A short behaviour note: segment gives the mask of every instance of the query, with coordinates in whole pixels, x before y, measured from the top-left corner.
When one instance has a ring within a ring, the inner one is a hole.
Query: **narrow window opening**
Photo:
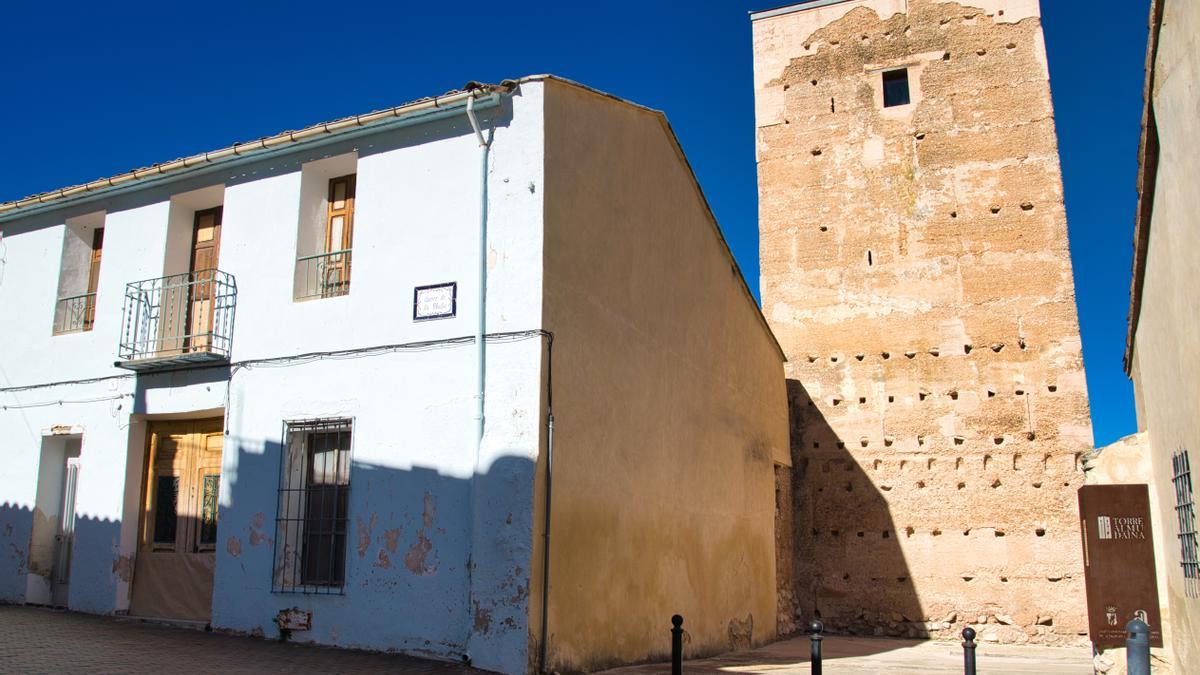
[[[910,104],[910,95],[907,68],[882,72],[883,96],[884,107],[892,107]]]
[[[104,236],[104,213],[98,213],[67,220],[60,269],[58,296],[55,307],[53,333],[58,334],[88,331],[92,330],[95,317],[96,302]]]
[[[276,527],[276,559],[273,590],[277,592],[341,593],[345,581],[348,511],[350,478],[351,420],[333,419],[287,423],[281,466],[278,513]]]
[[[154,512],[153,543],[163,545],[173,545],[176,539],[178,510],[179,476],[175,475],[158,475],[155,482],[154,497]]]
[[[872,251],[868,250],[867,253],[867,262],[869,267],[874,265],[873,264],[873,255]]]
[[[1200,597],[1200,541],[1195,523],[1195,508],[1189,456],[1186,450],[1180,449],[1172,455],[1173,483],[1175,495],[1175,510],[1177,517],[1177,527],[1180,550],[1180,562],[1184,579],[1185,593],[1187,597],[1194,598]]]
[[[293,299],[302,300],[342,296],[349,293],[351,279],[353,238],[355,219],[357,183],[357,157],[353,153],[316,161],[303,165],[301,172],[301,202]]]

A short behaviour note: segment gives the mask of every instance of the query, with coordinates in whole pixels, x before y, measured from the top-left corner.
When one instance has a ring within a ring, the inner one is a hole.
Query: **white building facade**
[[[202,622],[221,630],[452,659],[515,674],[546,664],[547,638],[542,537],[546,518],[553,327],[543,296],[546,285],[546,78],[529,78],[431,99],[3,206],[0,212],[0,456],[0,601],[51,604],[81,611]],[[738,276],[729,278],[725,242],[700,228],[737,303],[772,403],[754,466],[763,560],[771,557],[770,455],[787,457],[786,414],[780,356]],[[763,567],[759,596],[773,600],[774,567]],[[774,634],[760,627],[755,642]],[[627,661],[650,653],[609,657]]]

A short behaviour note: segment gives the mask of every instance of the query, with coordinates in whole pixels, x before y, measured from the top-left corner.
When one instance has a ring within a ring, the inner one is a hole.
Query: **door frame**
[[[181,479],[180,492],[184,490],[189,475],[195,484],[196,494],[177,496],[176,534],[172,544],[156,545],[153,541],[154,498],[155,457],[153,452],[156,435],[165,435],[190,427],[186,434],[201,440],[208,434],[216,433],[222,435],[222,448],[216,464],[216,473],[221,474],[223,470],[225,418],[220,409],[182,416],[143,418],[145,426],[137,500],[138,517],[133,548],[135,558],[145,553],[155,555],[175,553],[185,555],[210,554],[214,556],[212,568],[215,572],[216,541],[206,544],[201,542],[203,502],[203,474],[212,468],[194,460],[203,458],[203,448],[190,448],[185,451],[194,455],[185,460],[185,464],[174,469]],[[128,588],[129,610],[133,612],[136,599],[140,563],[135,562]],[[167,616],[154,616],[154,618],[188,621],[193,619]],[[215,573],[212,579],[205,582],[210,585],[215,582]],[[218,517],[219,523],[219,485],[218,481]],[[206,425],[212,425],[211,429],[205,430]],[[209,611],[211,615],[211,597]]]
[[[148,420],[145,436],[138,505],[139,513],[136,548],[139,551],[144,545],[153,548],[154,542],[149,540],[150,534],[149,530],[153,509],[150,478],[154,471],[151,453],[155,432],[165,427],[198,425],[207,422],[219,422],[222,433],[224,432],[224,416],[205,416],[201,417],[173,418]],[[215,550],[215,545],[200,544],[198,540],[200,523],[198,522],[183,526],[187,532],[187,541],[192,543],[187,551],[178,550],[179,532],[176,536],[176,543],[169,547],[163,546],[162,551],[173,550],[179,552],[204,552]],[[203,476],[204,467],[188,465],[178,473],[179,478]],[[217,468],[223,468],[224,447],[222,447],[221,465]],[[177,514],[177,519],[181,519],[185,514]],[[198,435],[203,432],[191,432]],[[202,479],[196,482],[202,484]]]
[[[223,220],[223,204],[213,207],[194,211],[188,258],[188,271],[189,287],[187,295],[182,352],[186,353],[194,351],[196,338],[203,335],[203,345],[198,349],[206,351],[211,347],[214,321],[215,273],[218,268]],[[214,234],[211,247],[213,251],[213,263],[210,267],[198,270],[195,265],[200,221],[202,217],[210,214],[214,216]],[[193,331],[193,314],[195,305],[200,302],[207,302],[209,306],[204,332]],[[207,295],[206,299],[196,299],[197,291],[203,286]],[[207,279],[203,281],[196,275],[200,272],[209,272]]]

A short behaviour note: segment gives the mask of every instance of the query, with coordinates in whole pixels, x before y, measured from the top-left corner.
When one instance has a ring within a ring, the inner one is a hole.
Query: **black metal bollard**
[[[822,638],[823,625],[821,621],[817,620],[813,620],[809,625],[811,633],[811,675],[821,675],[822,671]]]
[[[671,630],[672,640],[672,646],[671,663],[672,675],[682,675],[682,639],[683,631],[682,627],[683,619],[681,615],[676,614],[672,616],[671,620],[673,627]]]
[[[962,644],[964,651],[964,671],[965,675],[976,675],[976,642],[975,644],[976,631],[969,626],[963,629],[962,634],[963,640]]]
[[[1126,642],[1127,656],[1127,675],[1150,675],[1150,630],[1148,625],[1139,618],[1135,618],[1126,624],[1127,638]]]

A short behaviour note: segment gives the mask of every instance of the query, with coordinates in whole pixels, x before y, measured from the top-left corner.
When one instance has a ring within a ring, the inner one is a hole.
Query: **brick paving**
[[[147,673],[217,673],[224,675],[239,673],[382,673],[459,675],[480,675],[487,672],[455,664],[382,653],[328,648],[229,635],[127,619],[90,615],[33,607],[0,605],[0,673],[45,674],[80,673],[128,674]]]

